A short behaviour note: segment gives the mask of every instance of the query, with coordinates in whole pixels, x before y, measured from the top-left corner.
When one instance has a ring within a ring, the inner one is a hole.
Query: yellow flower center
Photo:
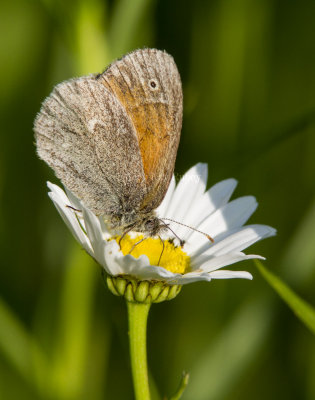
[[[183,250],[180,246],[175,246],[172,241],[167,240],[161,241],[160,239],[152,238],[146,238],[142,235],[138,235],[133,239],[129,235],[125,235],[120,242],[121,236],[115,237],[116,242],[120,244],[121,250],[124,255],[130,254],[136,258],[138,258],[142,255],[146,255],[149,259],[151,265],[160,266],[171,272],[183,274],[189,272],[190,264],[190,258]],[[163,242],[164,244],[164,251],[163,248]]]

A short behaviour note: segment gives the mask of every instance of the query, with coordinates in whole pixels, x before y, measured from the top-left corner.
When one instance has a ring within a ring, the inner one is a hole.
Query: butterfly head
[[[125,212],[121,214],[117,215],[111,215],[109,219],[105,218],[107,223],[108,221],[111,227],[111,228],[122,232],[127,233],[133,231],[145,234],[147,236],[152,237],[157,236],[167,229],[167,225],[161,219],[156,216],[154,211],[143,213],[133,211],[129,213]]]

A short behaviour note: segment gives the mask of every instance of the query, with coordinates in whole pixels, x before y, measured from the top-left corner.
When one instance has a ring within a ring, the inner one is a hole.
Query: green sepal
[[[107,275],[106,280],[107,286],[112,293],[117,296],[123,296],[128,302],[149,303],[158,303],[175,298],[179,293],[181,289],[182,285],[168,285],[167,283],[160,281],[141,281],[129,276],[119,276],[115,277]]]

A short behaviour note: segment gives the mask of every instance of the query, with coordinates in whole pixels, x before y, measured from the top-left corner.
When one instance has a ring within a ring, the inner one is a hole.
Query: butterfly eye
[[[149,81],[149,85],[151,89],[156,90],[158,89],[158,84],[156,80],[152,79]]]

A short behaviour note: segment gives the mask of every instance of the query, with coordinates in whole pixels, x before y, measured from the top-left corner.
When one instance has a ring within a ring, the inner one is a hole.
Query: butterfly
[[[182,125],[183,96],[180,76],[173,58],[166,52],[154,49],[138,49],[111,63],[103,73],[68,80],[57,85],[45,100],[35,120],[34,127],[38,155],[52,168],[65,187],[77,196],[95,215],[103,217],[110,227],[124,232],[132,230],[154,237],[165,228],[165,224],[156,214],[155,210],[163,200],[173,174]]]

